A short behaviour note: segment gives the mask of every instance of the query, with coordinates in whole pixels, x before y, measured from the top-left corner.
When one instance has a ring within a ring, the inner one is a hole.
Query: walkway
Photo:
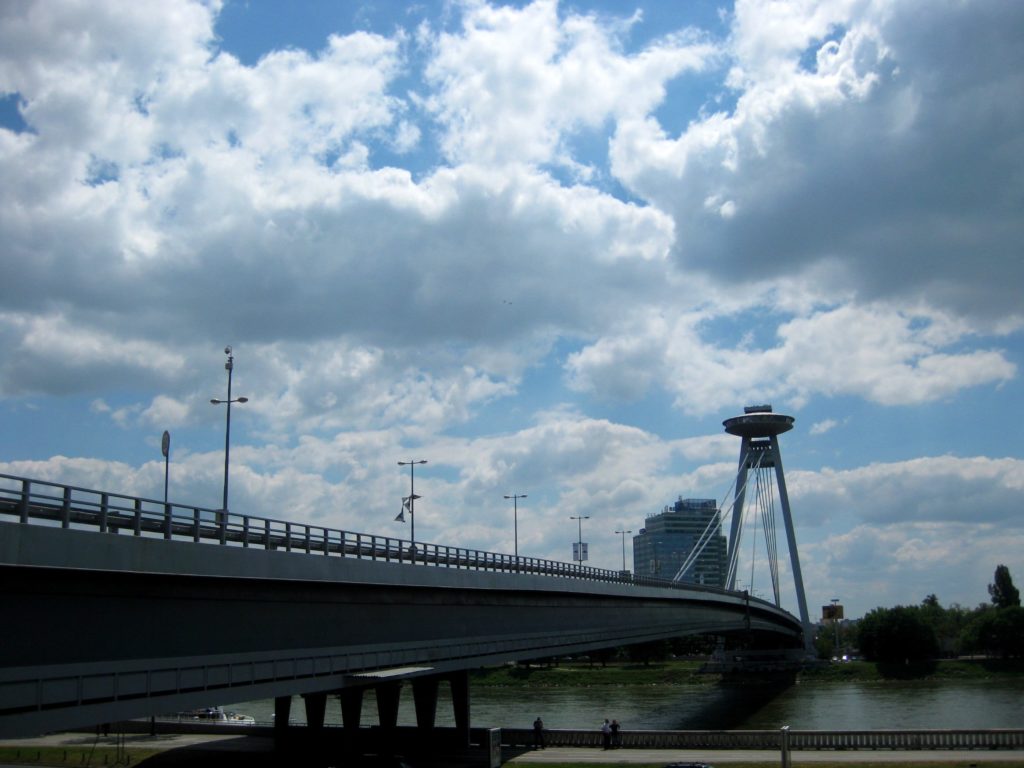
[[[268,738],[231,735],[166,734],[153,737],[146,735],[126,735],[121,744],[129,750],[153,751],[162,753],[144,764],[158,766],[187,765],[193,768],[206,764],[220,766],[237,764],[251,766],[271,765],[273,742]],[[515,766],[574,763],[619,765],[631,764],[665,765],[675,762],[703,762],[718,766],[734,763],[762,763],[766,765],[780,765],[780,755],[777,751],[757,750],[719,750],[707,751],[660,749],[628,749],[606,750],[591,748],[554,747],[543,750],[505,750],[505,764]],[[822,763],[842,763],[869,765],[873,763],[939,763],[963,765],[982,764],[1003,768],[1007,766],[1024,766],[1024,750],[943,750],[909,751],[872,750],[824,751],[795,751],[791,753],[793,765],[813,766]],[[0,741],[0,748],[13,747],[29,750],[40,747],[54,747],[80,750],[92,746],[114,748],[117,744],[116,736],[100,737],[86,733],[65,733],[36,738]],[[485,765],[483,755],[478,751],[470,760],[444,761],[445,765]]]

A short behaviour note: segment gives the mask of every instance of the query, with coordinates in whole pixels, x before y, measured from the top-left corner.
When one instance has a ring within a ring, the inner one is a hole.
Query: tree
[[[994,578],[994,583],[988,586],[988,590],[991,597],[991,602],[998,608],[1005,608],[1021,605],[1019,591],[1014,585],[1007,566],[1001,564],[996,567]]]
[[[1024,657],[1024,608],[1017,606],[1010,606],[1003,608],[990,608],[981,612],[963,629],[962,646],[966,651],[1005,657]]]
[[[859,626],[859,646],[866,659],[871,661],[892,662],[914,661],[934,658],[939,650],[935,631],[918,606],[898,606],[894,608],[878,608],[865,615]]]

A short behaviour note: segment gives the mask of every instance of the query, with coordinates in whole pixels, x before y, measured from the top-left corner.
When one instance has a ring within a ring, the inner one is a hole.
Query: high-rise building
[[[706,531],[710,534],[710,539],[696,560],[680,580],[689,583],[720,587],[724,586],[726,575],[726,539],[721,532],[719,511],[715,499],[680,499],[671,507],[666,506],[662,512],[646,518],[645,525],[633,539],[634,570],[637,576],[647,576],[672,580],[680,568]]]

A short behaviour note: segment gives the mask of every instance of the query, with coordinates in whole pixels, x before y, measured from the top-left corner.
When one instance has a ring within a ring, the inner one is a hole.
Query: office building
[[[648,576],[672,580],[691,552],[698,544],[706,531],[711,537],[696,560],[680,580],[689,583],[720,587],[724,586],[726,575],[726,540],[721,531],[719,511],[715,499],[684,499],[680,497],[672,507],[666,506],[662,512],[646,518],[645,526],[633,539],[634,570],[637,576]]]

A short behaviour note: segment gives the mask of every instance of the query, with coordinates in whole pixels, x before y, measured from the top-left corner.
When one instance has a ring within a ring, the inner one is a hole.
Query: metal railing
[[[727,595],[737,594],[711,586],[680,583],[564,562],[420,542],[287,521],[231,513],[227,511],[130,496],[0,473],[0,519],[14,518],[21,524],[47,525],[117,534],[122,532],[141,537],[149,537],[326,556],[335,556],[407,564],[469,570],[538,575],[605,582],[612,582]],[[751,602],[763,602],[750,597]]]
[[[794,750],[921,750],[1024,749],[1024,729],[940,729],[823,731],[817,730],[787,730],[788,734],[788,748]],[[782,748],[783,735],[781,730],[741,730],[695,731],[623,731],[618,735],[621,748],[685,749],[777,750]],[[597,730],[545,729],[544,736],[546,746],[597,747],[602,746],[602,734]],[[502,728],[502,743],[509,746],[532,746],[534,737],[532,729]]]

